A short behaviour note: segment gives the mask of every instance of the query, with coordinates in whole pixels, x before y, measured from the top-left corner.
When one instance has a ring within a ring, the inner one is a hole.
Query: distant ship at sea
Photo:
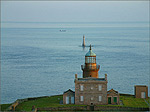
[[[66,32],[66,30],[58,30],[61,32]]]

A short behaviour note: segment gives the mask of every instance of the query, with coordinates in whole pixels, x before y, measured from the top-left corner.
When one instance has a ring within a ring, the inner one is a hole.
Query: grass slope
[[[120,96],[120,100],[122,100],[124,105],[122,106],[127,107],[142,107],[147,108],[148,106],[144,100],[145,99],[135,98],[133,97],[135,96]]]
[[[24,102],[18,105],[16,109],[18,111],[24,110],[27,111],[31,111],[32,107],[32,106],[39,107],[52,107],[59,106],[60,99],[61,101],[62,99],[62,95],[57,95],[59,96],[54,96],[41,98],[37,98],[37,99]]]
[[[150,96],[148,99],[145,100],[150,104]]]
[[[1,106],[0,111],[3,111],[7,109],[11,104],[1,104],[0,106],[0,108]]]
[[[63,105],[58,103],[62,100],[63,100],[63,96],[62,95],[59,95],[55,96],[41,98],[38,98],[34,100],[30,100],[22,103],[20,104],[16,107],[16,111],[31,111],[33,104],[36,107],[42,107],[40,108],[45,107],[63,107],[78,106],[86,106],[84,105]],[[124,107],[147,107],[149,106],[145,103],[144,99],[133,98],[135,97],[133,96],[120,96],[120,100],[122,100],[124,105],[122,106]],[[97,105],[100,106],[120,106],[122,105]],[[9,104],[7,105],[2,105],[2,107],[3,109],[9,105],[11,105]]]
[[[37,108],[44,107],[65,107],[80,106],[86,106],[84,105],[77,105],[71,104],[73,105],[69,104],[71,105],[64,105],[60,104],[60,101],[63,100],[63,96],[62,95],[58,95],[56,96],[47,97],[43,98],[39,98],[35,100],[32,100],[24,102],[20,104],[16,107],[16,111],[31,111],[33,104],[36,108],[39,107]]]

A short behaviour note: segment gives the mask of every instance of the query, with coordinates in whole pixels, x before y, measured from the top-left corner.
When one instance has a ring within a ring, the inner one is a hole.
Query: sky
[[[22,22],[105,22],[122,22],[145,21],[149,21],[149,1],[1,1],[1,21]]]

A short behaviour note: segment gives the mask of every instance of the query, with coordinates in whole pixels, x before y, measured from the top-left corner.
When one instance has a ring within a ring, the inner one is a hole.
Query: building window
[[[91,87],[91,90],[93,90],[93,87]]]
[[[85,57],[85,63],[90,63],[90,57]]]
[[[83,91],[84,90],[84,86],[82,85],[80,85],[80,91]]]
[[[91,63],[96,63],[96,57],[91,57],[91,61],[92,59]]]
[[[102,85],[99,85],[98,88],[100,92],[102,89]]]
[[[84,99],[84,97],[82,96],[80,96],[80,101],[83,101]]]
[[[74,104],[74,96],[71,96],[71,104]]]
[[[96,57],[85,57],[85,63],[96,63]]]
[[[66,96],[66,104],[69,104],[69,96]]]
[[[102,101],[102,96],[99,96],[99,101]]]

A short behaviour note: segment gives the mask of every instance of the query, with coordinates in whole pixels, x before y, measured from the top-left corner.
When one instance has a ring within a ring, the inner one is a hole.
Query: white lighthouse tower
[[[83,34],[83,41],[82,46],[85,47],[85,36]]]

